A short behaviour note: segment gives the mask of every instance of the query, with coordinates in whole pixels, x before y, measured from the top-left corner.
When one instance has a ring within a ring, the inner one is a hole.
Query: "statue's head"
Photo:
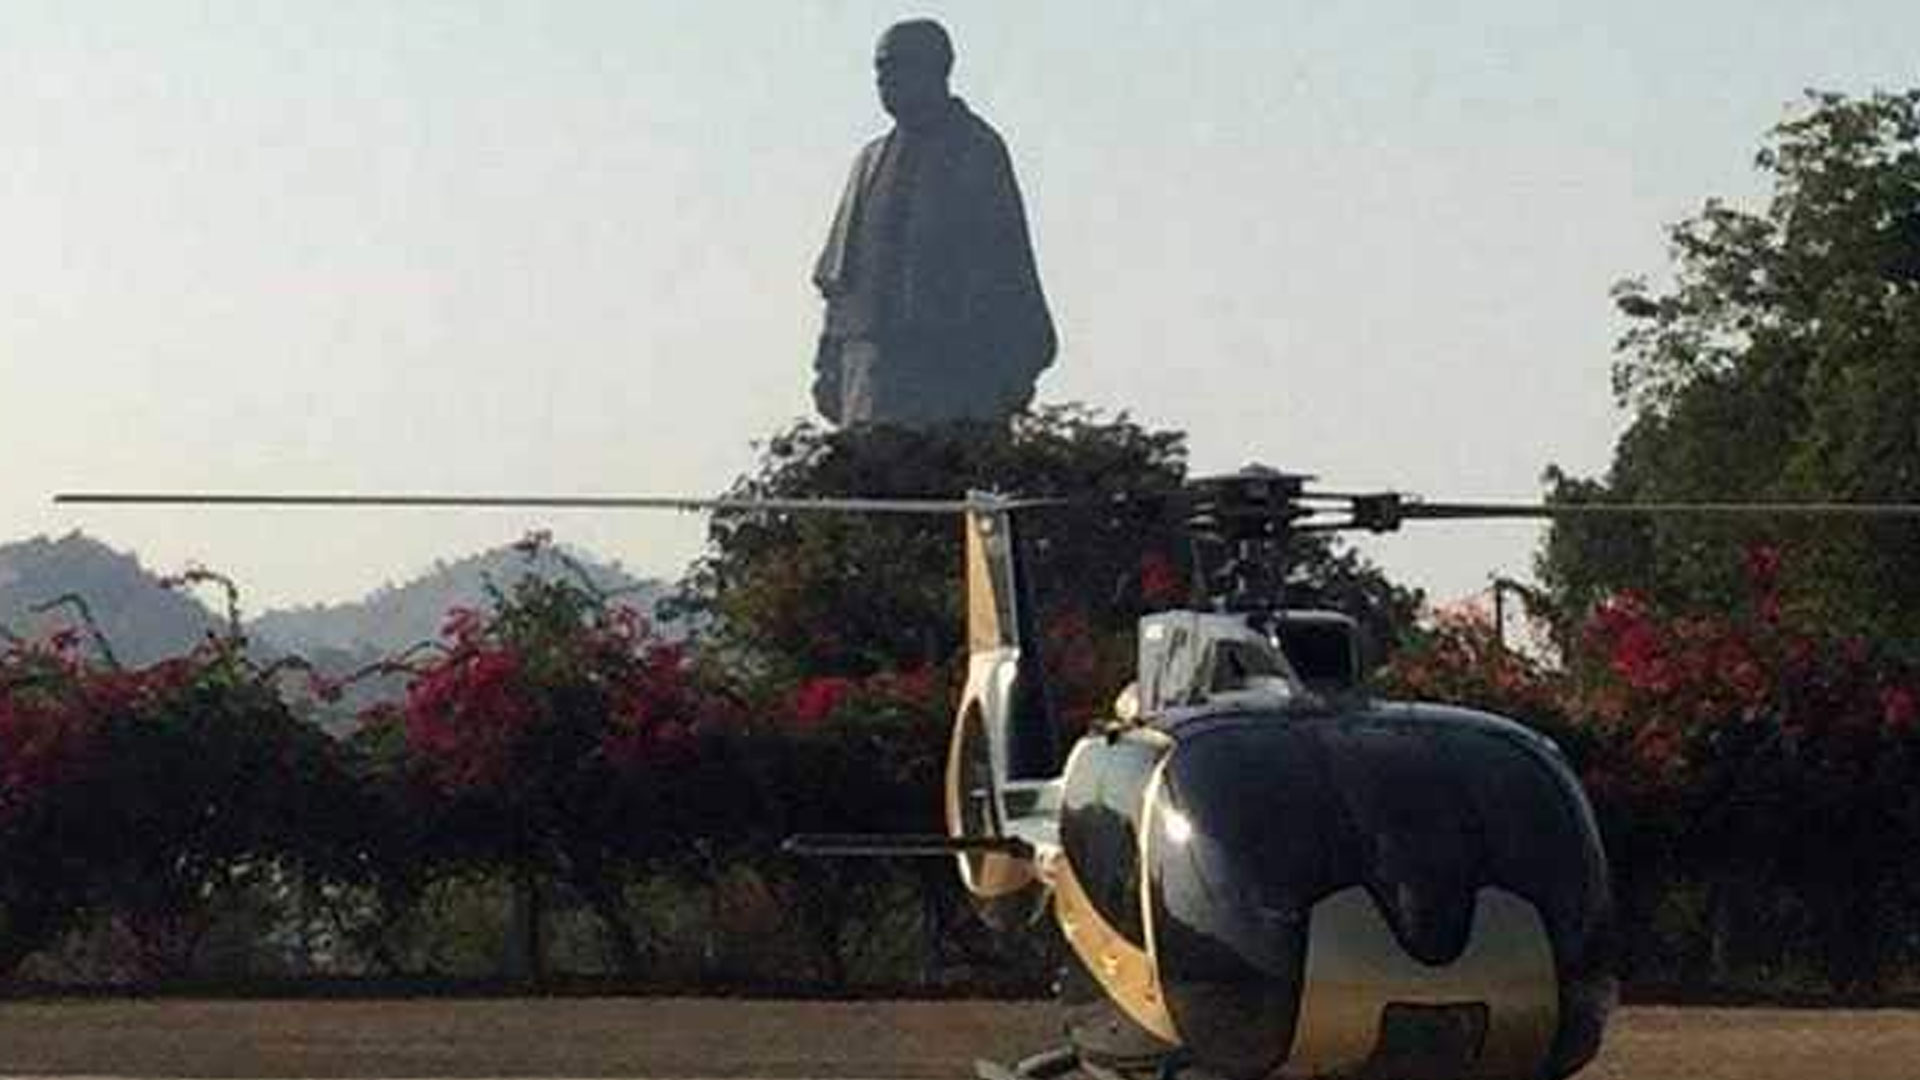
[[[949,101],[948,79],[955,59],[951,41],[944,27],[932,19],[912,19],[895,24],[884,33],[877,44],[874,61],[878,91],[883,107],[894,119],[906,122],[935,113]]]

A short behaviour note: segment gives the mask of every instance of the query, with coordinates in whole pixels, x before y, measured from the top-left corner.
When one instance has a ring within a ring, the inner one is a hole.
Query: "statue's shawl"
[[[884,261],[851,251],[860,215],[871,196],[892,141],[903,137],[897,128],[867,144],[856,158],[824,249],[815,266],[814,281],[828,301],[827,335],[835,333],[835,301],[850,294],[858,268],[890,264],[901,278],[889,292],[888,334],[911,338],[934,336],[962,342],[1002,365],[1008,374],[1030,379],[1052,362],[1057,340],[1038,277],[1021,198],[1004,141],[987,123],[955,98],[952,115],[935,130],[916,136],[929,141],[917,150],[932,156],[904,196],[909,202],[900,250]]]

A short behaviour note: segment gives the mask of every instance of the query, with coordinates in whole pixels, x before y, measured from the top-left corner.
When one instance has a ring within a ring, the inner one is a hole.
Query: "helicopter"
[[[1515,720],[1456,706],[1376,700],[1362,679],[1358,625],[1345,614],[1286,605],[1289,545],[1305,533],[1396,531],[1405,521],[1678,514],[1717,516],[1781,514],[1920,518],[1919,504],[1557,504],[1426,502],[1393,492],[1354,494],[1313,490],[1310,477],[1254,466],[1159,494],[1181,517],[1194,547],[1198,602],[1140,618],[1135,679],[1118,693],[1109,719],[1062,749],[1043,676],[1023,527],[1029,512],[1077,501],[973,492],[960,499],[394,496],[87,493],[56,495],[57,503],[663,509],[730,514],[931,514],[962,520],[967,677],[953,716],[944,779],[944,835],[800,835],[786,847],[808,857],[948,857],[982,919],[1010,931],[1052,920],[1066,946],[1057,985],[1067,1044],[1009,1065],[977,1062],[979,1080],[1046,1080],[1078,1071],[1097,1080],[1359,1077],[1377,1080],[1562,1078],[1596,1056],[1618,996],[1607,860],[1586,794],[1556,745]]]
[[[1307,478],[1257,467],[1190,485],[1181,507],[1201,558],[1209,604],[1146,615],[1139,624],[1136,680],[1116,700],[1113,719],[1060,755],[1043,699],[1016,508],[982,497],[966,511],[966,563],[969,675],[954,724],[946,777],[947,841],[905,846],[882,837],[795,837],[793,850],[826,855],[955,849],[964,886],[991,925],[1014,926],[1050,911],[1068,948],[1058,987],[1069,1045],[1007,1067],[981,1063],[982,1080],[1047,1077],[1078,1068],[1094,1076],[1568,1076],[1595,1055],[1618,988],[1610,967],[1607,869],[1593,815],[1568,765],[1551,743],[1514,722],[1458,708],[1372,702],[1361,684],[1357,625],[1343,614],[1284,606],[1287,543],[1300,531],[1395,528],[1409,508],[1391,496],[1322,496],[1306,491]],[[1347,516],[1326,521],[1330,501]]]

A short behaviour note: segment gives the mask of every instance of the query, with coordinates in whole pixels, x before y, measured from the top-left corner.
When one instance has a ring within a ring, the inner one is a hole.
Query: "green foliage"
[[[952,425],[925,431],[870,426],[830,432],[803,423],[767,441],[760,465],[729,492],[737,497],[959,497],[973,489],[1028,496],[1072,496],[1086,504],[1032,512],[1022,517],[1031,577],[1043,625],[1059,617],[1083,622],[1096,642],[1131,633],[1140,613],[1184,601],[1191,560],[1181,530],[1162,501],[1126,497],[1173,491],[1186,476],[1184,436],[1078,407],[1054,407],[1019,416],[1009,425]],[[961,646],[964,625],[960,525],[941,518],[799,516],[717,518],[710,531],[710,553],[688,582],[688,603],[717,618],[717,637],[738,655],[788,680],[812,674],[858,675],[947,663]],[[1319,599],[1359,615],[1380,642],[1390,645],[1417,609],[1418,595],[1396,588],[1351,551],[1307,537],[1296,565],[1302,599]],[[1172,596],[1153,586],[1164,577],[1175,583]]]
[[[1810,93],[1804,113],[1774,128],[1757,164],[1774,182],[1765,210],[1751,213],[1714,200],[1671,231],[1674,277],[1663,290],[1637,278],[1617,285],[1614,300],[1631,325],[1620,341],[1613,386],[1634,417],[1603,483],[1548,473],[1557,499],[1905,501],[1920,487],[1920,90],[1858,98]],[[1616,588],[1636,587],[1662,602],[1727,611],[1741,594],[1728,543],[1767,539],[1785,547],[1797,575],[1784,592],[1785,605],[1827,622],[1911,642],[1920,640],[1920,610],[1908,601],[1920,588],[1920,528],[1912,524],[1782,520],[1740,524],[1677,520],[1557,524],[1540,562],[1543,575],[1569,610],[1581,610]]]
[[[961,530],[955,519],[863,516],[722,517],[710,529],[710,553],[689,582],[692,602],[717,617],[721,639],[744,655],[790,678],[805,674],[859,675],[946,663],[960,646],[964,625],[960,576]],[[1184,445],[1179,434],[1146,430],[1126,419],[1104,420],[1084,410],[1051,409],[1001,425],[948,425],[928,432],[876,426],[829,432],[803,423],[767,441],[758,470],[738,482],[730,494],[742,497],[959,497],[973,489],[1024,495],[1107,495],[1172,489],[1184,474]],[[1143,551],[1156,548],[1178,556],[1171,529],[1151,504],[1118,502],[1094,513],[1044,511],[1029,518],[1028,547],[1042,608],[1061,602],[1093,606],[1110,625],[1127,621],[1127,604],[1138,605],[1137,570]]]

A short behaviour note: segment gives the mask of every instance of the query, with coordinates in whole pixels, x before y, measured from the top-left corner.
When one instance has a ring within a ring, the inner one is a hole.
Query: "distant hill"
[[[248,622],[247,631],[252,642],[278,652],[295,652],[318,660],[329,653],[384,656],[438,637],[449,609],[456,607],[484,608],[488,605],[487,582],[504,591],[529,574],[551,579],[575,574],[554,551],[544,550],[532,559],[510,544],[450,563],[438,562],[426,574],[401,586],[385,586],[359,601],[270,611]],[[563,555],[577,563],[597,589],[620,593],[621,601],[649,613],[665,591],[659,583],[633,577],[616,563],[603,563],[576,549],[562,548]]]
[[[439,562],[423,576],[403,585],[383,587],[359,601],[265,612],[244,625],[250,651],[263,662],[292,652],[332,679],[358,672],[416,644],[437,639],[449,608],[488,606],[488,583],[504,591],[531,573],[547,578],[576,575],[564,560],[571,559],[597,588],[648,614],[667,590],[657,582],[635,578],[615,563],[604,563],[577,549],[563,548],[565,559],[548,549],[531,558],[511,544],[450,563]],[[21,637],[39,637],[80,623],[71,607],[37,613],[34,609],[65,594],[81,596],[120,662],[135,668],[190,651],[219,625],[219,618],[192,594],[168,589],[134,557],[77,532],[54,540],[41,537],[0,546],[0,626]],[[336,732],[348,730],[357,711],[404,693],[406,676],[386,673],[356,681],[338,702],[302,704],[315,721]],[[678,628],[662,625],[661,633],[675,634]]]
[[[55,540],[39,537],[0,546],[0,624],[19,636],[40,636],[64,626],[78,626],[78,616],[70,607],[36,614],[33,609],[65,594],[81,596],[121,662],[136,667],[191,650],[217,625],[217,617],[192,595],[160,587],[159,577],[142,566],[137,559],[76,531]]]
[[[218,617],[194,595],[161,587],[158,577],[132,556],[76,531],[56,540],[41,537],[0,546],[0,626],[22,636],[42,635],[79,621],[70,609],[36,614],[33,609],[66,593],[82,597],[122,663],[138,666],[191,650],[218,624]],[[488,581],[504,591],[529,573],[550,578],[574,573],[554,551],[544,550],[532,559],[510,544],[453,562],[438,562],[422,577],[399,586],[385,586],[359,601],[267,611],[245,625],[248,640],[264,654],[300,653],[334,674],[437,637],[450,607],[486,607]],[[596,586],[647,613],[666,591],[659,583],[634,577],[616,563],[602,563],[583,551],[562,548]]]
[[[506,592],[528,574],[551,579],[578,576],[551,548],[531,557],[509,544],[453,562],[438,562],[424,575],[400,586],[386,586],[357,601],[268,611],[246,623],[250,645],[264,657],[292,653],[306,658],[323,676],[338,678],[360,672],[419,643],[438,640],[449,609],[460,607],[484,609],[489,605],[488,584]],[[388,672],[357,680],[336,703],[312,705],[312,716],[331,731],[346,731],[356,713],[380,701],[392,701],[405,692],[406,676]],[[666,590],[656,582],[633,577],[615,563],[602,563],[581,550],[564,547],[560,551],[581,569],[596,589],[618,594],[618,600],[649,614]]]

